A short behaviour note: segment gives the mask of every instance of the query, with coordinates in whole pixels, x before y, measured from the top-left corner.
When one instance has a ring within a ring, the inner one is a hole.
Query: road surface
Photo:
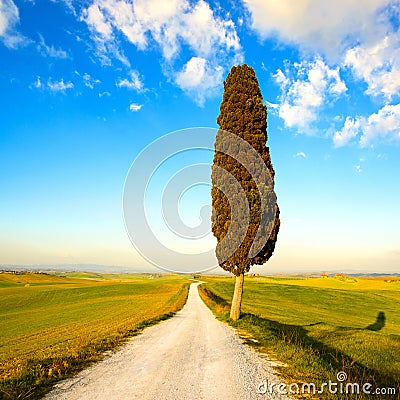
[[[46,396],[47,400],[173,400],[220,400],[283,399],[288,398],[280,395],[258,394],[258,387],[264,381],[279,383],[280,379],[264,359],[246,345],[242,341],[231,327],[217,320],[199,297],[197,287],[199,283],[193,283],[190,288],[187,302],[183,309],[173,317],[154,326],[145,329],[143,333],[129,340],[127,344],[76,376],[58,383],[53,391]]]

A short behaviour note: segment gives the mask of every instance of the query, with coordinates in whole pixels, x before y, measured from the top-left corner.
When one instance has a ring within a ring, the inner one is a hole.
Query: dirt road
[[[83,371],[75,377],[61,382],[56,387],[45,399],[52,400],[96,400],[129,400],[133,399],[148,400],[152,399],[163,400],[209,400],[284,399],[285,397],[277,395],[259,394],[256,388],[264,381],[279,383],[279,379],[265,361],[251,349],[242,343],[233,329],[215,319],[211,312],[200,299],[196,283],[191,285],[188,300],[184,308],[172,318],[146,329],[142,334],[133,338],[125,345],[102,361]]]

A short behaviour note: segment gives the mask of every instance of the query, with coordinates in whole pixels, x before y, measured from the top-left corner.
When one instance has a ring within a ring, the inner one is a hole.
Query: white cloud
[[[385,105],[376,113],[371,114],[367,117],[362,116],[354,118],[347,117],[342,130],[336,132],[333,139],[336,146],[342,146],[356,138],[361,147],[366,147],[382,141],[388,143],[395,141],[400,142],[400,104],[395,105]]]
[[[43,84],[42,84],[40,76],[37,76],[37,78],[33,85],[34,85],[35,88],[39,89],[43,87]]]
[[[284,121],[286,127],[296,128],[301,132],[306,133],[310,131],[310,125],[317,120],[319,112],[326,102],[334,100],[339,96],[346,92],[347,88],[345,84],[341,79],[338,68],[333,69],[326,65],[324,61],[317,56],[313,62],[305,61],[291,65],[286,64],[285,72],[279,69],[274,76],[275,80],[281,88],[281,92],[279,108],[279,115]]]
[[[126,66],[130,68],[130,63],[117,41],[113,39],[106,41],[102,37],[94,36],[95,48],[95,52],[96,56],[100,59],[101,63],[106,66],[112,66],[112,57],[119,61]]]
[[[290,80],[289,79],[282,71],[283,70],[278,69],[274,76],[275,81],[282,87],[285,87],[290,84]]]
[[[82,78],[85,86],[91,89],[93,89],[96,84],[100,84],[102,82],[98,79],[96,79],[92,78],[90,74],[86,73],[85,72]]]
[[[64,92],[69,89],[72,89],[74,86],[72,82],[64,82],[63,78],[59,81],[55,81],[54,83],[51,79],[47,82],[47,86],[51,91],[58,92]]]
[[[47,80],[47,84],[43,82],[40,76],[37,76],[36,80],[33,83],[30,87],[31,88],[33,87],[37,89],[43,89],[41,90],[47,89],[53,92],[64,92],[69,89],[72,89],[75,85],[71,82],[66,82],[62,79],[58,81],[53,81],[51,78]]]
[[[355,168],[355,169],[357,173],[361,173],[362,171],[362,169],[360,165],[356,165]]]
[[[88,25],[95,41],[97,53],[104,63],[111,63],[110,57],[115,57],[119,51],[119,57],[127,66],[129,62],[121,51],[118,41],[123,37],[141,51],[158,49],[162,56],[162,69],[167,78],[176,83],[193,97],[198,103],[202,103],[206,97],[213,93],[210,89],[216,77],[219,79],[218,84],[222,83],[222,75],[220,68],[228,68],[242,60],[242,55],[240,42],[235,25],[229,17],[224,18],[215,14],[206,1],[198,0],[191,2],[187,0],[173,0],[161,2],[157,0],[94,0],[90,6],[83,11],[82,18]],[[187,68],[197,67],[200,71],[204,71],[203,79],[196,84],[189,81]],[[183,47],[189,52],[189,62],[183,66],[179,57]],[[121,80],[122,86],[129,87],[129,80]],[[207,60],[203,68],[201,60]],[[195,95],[196,87],[201,93]]]
[[[106,15],[100,10],[100,5],[95,2],[87,8],[83,10],[80,20],[86,22],[90,29],[94,40],[95,52],[103,65],[112,65],[111,57],[115,58],[125,65],[130,66],[129,60],[127,58],[116,40],[111,22],[108,20]]]
[[[203,105],[206,98],[210,96],[222,80],[223,68],[219,66],[214,67],[208,63],[206,59],[199,57],[192,57],[185,65],[181,71],[176,76],[175,80],[178,86],[183,90],[194,96],[194,100],[200,105]]]
[[[346,119],[343,127],[340,131],[336,131],[333,138],[334,143],[336,147],[340,147],[345,145],[355,137],[358,135],[361,127],[361,118],[358,117],[354,119],[350,117],[346,117]]]
[[[0,0],[0,40],[9,48],[15,48],[27,42],[27,39],[20,34],[16,29],[16,27],[19,23],[19,11],[17,7],[12,0]]]
[[[238,51],[240,48],[239,38],[236,32],[234,23],[230,20],[222,20],[221,18],[214,16],[213,12],[205,1],[199,0],[194,7],[183,15],[184,26],[179,33],[185,41],[190,45],[197,55],[207,57],[217,48],[221,47],[228,50],[234,50]]]
[[[120,87],[125,87],[125,88],[138,91],[142,91],[144,87],[144,85],[140,78],[139,74],[136,70],[131,70],[129,76],[130,74],[130,78],[119,79],[116,84],[117,87],[122,88]]]
[[[396,140],[400,140],[400,104],[395,105],[387,105],[383,107],[376,113],[370,115],[363,127],[363,131],[360,140],[360,145],[363,147],[367,146],[379,140],[389,141]]]
[[[83,15],[82,19],[98,34],[102,36],[102,37],[106,39],[110,39],[112,35],[112,28],[111,23],[107,21],[103,14],[100,10],[99,5],[94,3],[87,8],[83,10]]]
[[[316,0],[243,0],[250,13],[252,27],[262,39],[275,38],[282,43],[298,46],[304,56],[311,53],[323,55],[330,67],[308,66],[305,61],[293,65],[294,77],[290,68],[278,70],[274,76],[282,91],[280,99],[279,115],[288,127],[294,127],[302,131],[310,130],[310,126],[317,121],[326,102],[330,101],[333,95],[339,96],[345,92],[346,87],[339,75],[340,68],[347,73],[351,72],[355,79],[366,83],[365,95],[376,97],[382,102],[377,108],[376,112],[368,116],[347,116],[341,128],[333,134],[334,145],[338,147],[357,141],[364,147],[380,141],[390,141],[398,137],[398,106],[392,103],[400,96],[400,31],[398,25],[400,10],[399,0],[337,0],[333,2]],[[332,65],[338,66],[332,69]]]
[[[56,49],[53,45],[49,46],[46,44],[44,39],[42,35],[39,35],[40,41],[40,42],[37,47],[38,49],[43,55],[48,56],[53,58],[57,58],[64,59],[68,58],[68,55],[66,51],[61,49]]]
[[[297,153],[296,153],[295,157],[302,158],[307,158],[307,156],[305,152],[299,152]]]
[[[273,113],[276,114],[276,111],[279,111],[279,104],[270,102],[271,101],[265,100],[264,102],[268,109],[268,111]]]
[[[105,91],[98,94],[98,95],[100,98],[105,96],[107,97],[111,96],[111,93],[107,91]]]
[[[345,56],[345,65],[351,68],[356,78],[365,81],[368,86],[366,93],[373,96],[382,95],[387,99],[391,100],[393,96],[398,95],[400,90],[400,49],[399,45],[400,39],[400,32],[387,35],[379,42],[369,46],[365,45],[358,45],[348,50]]]
[[[156,0],[137,0],[130,2],[123,0],[95,0],[83,13],[83,18],[95,33],[102,35],[106,39],[111,39],[113,28],[123,33],[130,42],[142,50],[147,48],[151,37],[157,44],[167,60],[179,53],[181,41],[191,47],[197,55],[207,56],[218,48],[240,50],[239,39],[232,21],[223,19],[214,15],[208,4],[203,0],[198,0],[195,4],[191,4],[186,0],[173,0],[166,2],[160,2]]]
[[[133,112],[135,112],[139,111],[142,107],[143,105],[138,104],[134,103],[131,103],[129,107],[129,110]]]
[[[279,0],[244,0],[245,4],[249,10],[252,18],[252,27],[262,38],[275,37],[284,42],[299,45],[304,49],[319,52],[336,59],[349,42],[356,41],[368,42],[387,29],[387,22],[381,18],[381,10],[394,1],[388,0],[340,0],[332,1],[310,0]]]

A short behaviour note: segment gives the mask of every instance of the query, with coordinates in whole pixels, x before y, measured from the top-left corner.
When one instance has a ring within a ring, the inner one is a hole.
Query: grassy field
[[[400,370],[400,281],[387,282],[383,279],[357,279],[341,277],[297,279],[287,278],[246,277],[243,301],[243,317],[237,322],[232,324],[247,337],[248,341],[273,358],[279,364],[279,371],[288,383],[314,382],[318,385],[329,380],[335,382],[337,372],[344,371],[348,376],[347,382],[370,383],[376,388],[388,388],[395,387],[399,394]],[[219,318],[229,321],[229,304],[233,290],[233,278],[213,278],[201,278],[208,282],[200,288],[201,296]],[[370,398],[371,395],[349,397],[324,393],[313,398]],[[400,398],[396,395],[374,396],[374,398],[391,399]]]
[[[17,275],[2,273],[0,279],[0,399],[35,399],[43,395],[54,382],[71,375],[102,357],[105,351],[114,348],[149,325],[172,315],[185,304],[189,283],[187,279],[172,275],[159,277],[152,279],[145,275],[106,275],[79,273],[72,273],[61,277],[42,274],[25,274]]]

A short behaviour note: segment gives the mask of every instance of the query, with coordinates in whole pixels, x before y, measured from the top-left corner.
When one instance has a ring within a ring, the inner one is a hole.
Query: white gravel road
[[[266,360],[242,342],[234,330],[225,324],[217,321],[211,312],[198,296],[197,283],[193,283],[190,288],[188,300],[184,308],[173,317],[147,329],[141,334],[130,339],[128,343],[73,378],[62,381],[44,398],[48,400],[129,400],[133,399],[150,400],[216,400],[285,399],[289,398],[275,394],[259,394],[257,390],[259,384],[265,381],[279,383],[280,380]]]

